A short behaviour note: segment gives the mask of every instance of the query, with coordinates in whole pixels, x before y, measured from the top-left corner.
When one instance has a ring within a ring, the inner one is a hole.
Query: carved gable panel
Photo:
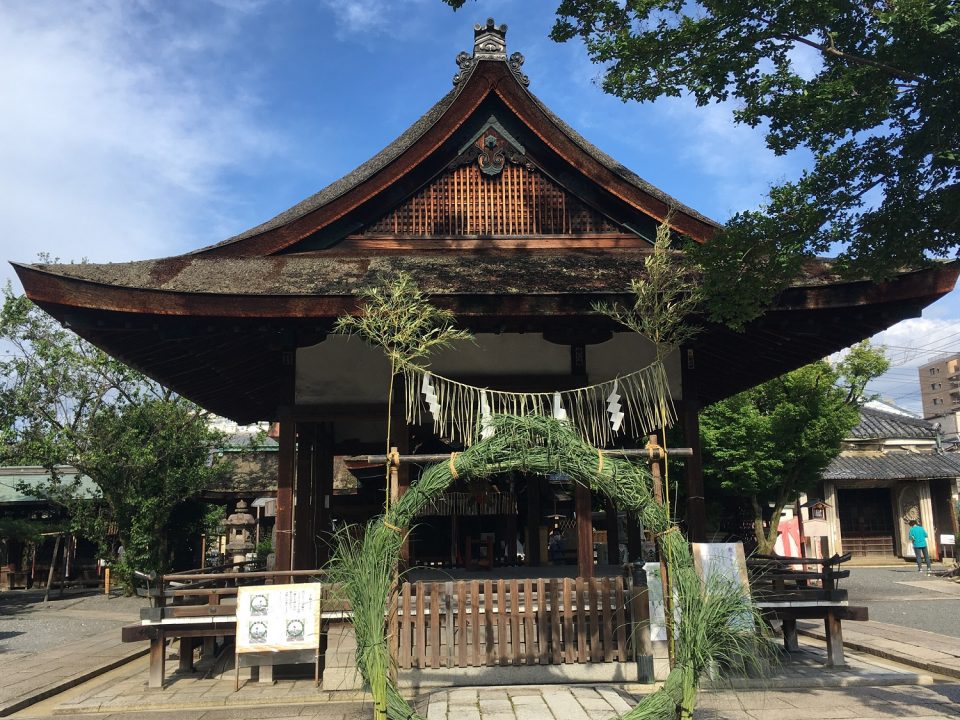
[[[452,168],[387,215],[363,230],[363,237],[389,236],[440,237],[579,235],[624,233],[622,229],[557,185],[520,157],[488,153],[479,145],[467,164]]]

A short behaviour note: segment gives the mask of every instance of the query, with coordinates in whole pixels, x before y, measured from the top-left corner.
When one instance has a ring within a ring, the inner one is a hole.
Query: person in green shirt
[[[914,549],[918,572],[922,572],[921,557],[925,560],[927,568],[927,574],[931,574],[931,563],[927,547],[927,533],[923,527],[915,520],[909,520],[910,525],[909,536]]]

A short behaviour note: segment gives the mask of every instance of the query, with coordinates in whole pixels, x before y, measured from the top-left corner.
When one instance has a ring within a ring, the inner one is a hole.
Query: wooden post
[[[276,503],[276,542],[275,553],[277,570],[292,570],[293,507],[293,493],[296,439],[295,434],[295,425],[292,420],[285,420],[279,424],[280,433],[278,455],[278,485]],[[290,578],[278,578],[279,583],[290,582]]]
[[[684,347],[681,351],[681,380],[683,400],[683,426],[686,443],[694,452],[685,462],[687,485],[687,524],[689,540],[693,542],[706,542],[706,517],[699,422],[699,413],[700,407],[694,349]]]
[[[608,564],[613,565],[620,565],[620,543],[618,513],[617,509],[613,501],[609,497],[606,501],[606,518],[605,527],[607,535],[607,548]]]
[[[593,558],[592,515],[591,493],[589,487],[577,482],[575,486],[575,503],[577,527],[577,544],[578,576],[584,578],[593,578],[595,575]]]
[[[293,546],[292,569],[311,569],[316,567],[316,545],[315,540],[316,532],[314,525],[315,482],[313,457],[315,449],[316,423],[297,422],[296,427],[296,471],[294,484],[293,531]]]
[[[194,673],[193,656],[195,642],[195,638],[191,637],[181,637],[179,641],[179,654],[178,673]]]
[[[49,602],[50,589],[54,574],[57,558],[59,552],[62,539],[62,533],[56,535],[55,544],[52,557],[51,557],[46,586],[43,601],[45,604]]]
[[[781,618],[781,625],[784,643],[784,648],[789,652],[795,652],[799,650],[796,620],[795,617],[790,616]]]
[[[104,594],[109,595],[110,593],[111,569],[109,565],[104,566]]]
[[[629,598],[631,611],[631,621],[632,629],[631,634],[637,668],[639,682],[648,684],[655,682],[653,648],[650,631],[649,594],[646,572],[642,562],[632,563],[632,573]]]
[[[156,637],[150,639],[149,660],[149,674],[148,687],[152,689],[162,689],[165,675],[165,636],[162,628],[156,628]]]
[[[70,565],[69,561],[71,548],[73,540],[73,536],[69,533],[66,538],[66,541],[63,546],[63,570],[60,585],[58,592],[58,597],[63,597],[66,583],[69,573]]]
[[[644,562],[643,549],[643,529],[640,523],[639,517],[633,513],[627,515],[627,536],[628,562]]]
[[[542,562],[540,550],[540,536],[539,532],[540,524],[541,494],[541,476],[528,477],[527,490],[527,544],[525,548],[526,557],[528,566],[540,566]]]
[[[314,501],[314,541],[316,549],[316,567],[322,567],[329,559],[329,546],[328,537],[331,530],[330,517],[330,505],[332,501],[334,474],[334,429],[332,423],[324,423],[318,427],[318,432],[314,448],[314,483],[316,495]]]
[[[827,666],[842,667],[846,665],[844,655],[842,631],[840,619],[833,610],[828,610],[825,620],[825,629],[827,652]]]

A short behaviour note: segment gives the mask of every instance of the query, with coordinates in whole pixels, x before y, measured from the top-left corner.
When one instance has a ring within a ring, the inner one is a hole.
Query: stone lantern
[[[232,563],[245,562],[247,554],[253,552],[255,546],[252,539],[256,521],[253,515],[248,512],[248,505],[244,500],[240,500],[236,506],[235,512],[226,519],[227,537],[226,552],[232,556]]]

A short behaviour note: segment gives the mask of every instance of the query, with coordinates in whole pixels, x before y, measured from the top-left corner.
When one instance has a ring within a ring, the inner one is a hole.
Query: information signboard
[[[243,587],[238,588],[236,649],[238,653],[255,652],[281,652],[289,650],[306,650],[319,648],[320,631],[321,583],[304,583],[279,585]]]
[[[236,666],[238,673],[241,666],[271,666],[275,664],[318,662],[321,630],[321,582],[262,586],[252,586],[237,588]]]

